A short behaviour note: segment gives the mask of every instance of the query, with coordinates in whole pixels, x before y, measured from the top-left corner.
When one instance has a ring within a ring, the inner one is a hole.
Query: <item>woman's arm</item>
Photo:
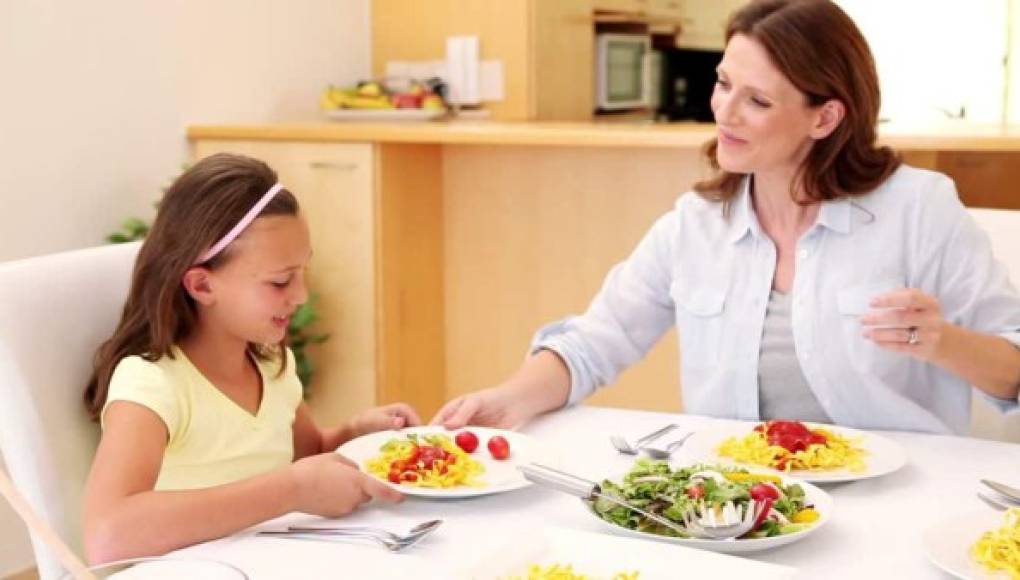
[[[873,340],[881,347],[929,362],[957,375],[989,395],[1002,399],[1016,399],[1020,390],[1020,348],[1002,337],[973,331],[946,321],[943,317],[940,304],[936,298],[916,289],[903,289],[874,298],[871,305],[881,310],[862,317],[865,336]],[[911,327],[915,330],[916,342],[910,343]]]
[[[103,562],[132,557],[162,554],[180,547],[228,535],[261,522],[295,510],[333,517],[347,513],[372,496],[398,502],[401,494],[349,466],[344,459],[334,454],[322,455],[297,462],[288,467],[237,482],[205,489],[184,491],[154,491],[168,437],[166,426],[152,410],[134,403],[118,401],[111,404],[104,414],[104,431],[87,484],[84,511],[85,550],[90,562]]]

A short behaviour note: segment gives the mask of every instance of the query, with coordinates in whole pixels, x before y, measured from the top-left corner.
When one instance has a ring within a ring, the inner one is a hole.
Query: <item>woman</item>
[[[536,335],[532,355],[505,383],[448,402],[433,420],[453,429],[467,423],[512,427],[540,413],[580,401],[643,356],[675,321],[680,330],[685,409],[691,413],[749,420],[783,418],[828,422],[864,428],[966,433],[969,423],[971,384],[1004,409],[1016,405],[1020,378],[1020,300],[1001,266],[993,260],[988,241],[960,204],[953,182],[941,174],[903,166],[893,150],[875,145],[880,98],[874,60],[859,30],[842,10],[827,0],[770,0],[754,2],[733,15],[726,32],[727,43],[712,101],[719,134],[706,150],[717,176],[698,184],[652,227],[629,258],[614,268],[585,314],[550,325]]]

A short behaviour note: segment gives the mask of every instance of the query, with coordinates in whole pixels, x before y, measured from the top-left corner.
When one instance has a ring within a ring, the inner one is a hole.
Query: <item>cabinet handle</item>
[[[346,171],[352,171],[358,168],[358,164],[347,162],[325,161],[313,161],[308,164],[313,169],[330,169]]]

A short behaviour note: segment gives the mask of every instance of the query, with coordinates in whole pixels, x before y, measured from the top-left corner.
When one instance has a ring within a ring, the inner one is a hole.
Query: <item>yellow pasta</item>
[[[575,572],[572,565],[551,564],[545,567],[535,564],[529,566],[527,577],[513,577],[509,580],[597,580],[596,578],[579,572]],[[639,576],[639,572],[633,572],[627,573],[621,572],[612,576],[610,580],[638,580]]]
[[[867,452],[854,441],[825,429],[815,428],[813,432],[822,435],[826,438],[826,444],[811,444],[805,449],[793,453],[779,445],[770,445],[766,435],[760,431],[753,431],[741,438],[731,437],[722,442],[716,451],[721,455],[741,462],[771,467],[786,470],[811,470],[816,471],[840,468],[846,468],[854,472],[863,472],[866,468],[864,457]]]
[[[368,472],[382,479],[405,485],[427,488],[450,488],[459,486],[484,487],[485,483],[478,478],[485,470],[484,465],[474,459],[443,434],[431,434],[422,436],[409,435],[407,439],[392,439],[380,448],[380,454],[368,460],[366,464]],[[410,462],[410,458],[423,452],[427,447],[439,447],[450,456],[446,459],[438,458],[430,462],[421,460]],[[405,464],[397,470],[397,474],[415,473],[414,480],[408,476],[399,478],[395,481],[391,476],[395,465]]]
[[[985,532],[971,548],[971,554],[974,559],[990,570],[995,571],[1003,571],[1009,574],[1013,580],[1020,580],[1020,508],[1011,508],[1006,512],[1004,524],[996,530]]]

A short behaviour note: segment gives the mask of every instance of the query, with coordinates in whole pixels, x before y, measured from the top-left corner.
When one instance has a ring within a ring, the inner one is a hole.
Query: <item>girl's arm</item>
[[[104,414],[104,433],[95,457],[86,490],[84,524],[86,554],[91,562],[104,562],[126,558],[161,554],[188,545],[225,536],[266,520],[294,511],[335,517],[349,512],[372,497],[393,501],[401,499],[399,493],[353,468],[337,455],[331,454],[309,458],[272,472],[233,483],[199,490],[179,491],[154,491],[168,437],[165,425],[153,411],[133,403],[118,401],[111,404]]]
[[[368,433],[390,429],[398,429],[409,426],[415,426],[421,423],[420,418],[410,406],[404,403],[396,403],[369,409],[355,416],[352,420],[337,427],[328,429],[321,429],[315,424],[307,404],[302,402],[297,410],[294,423],[294,454],[295,460],[315,454],[335,451],[340,445],[349,440]]]

